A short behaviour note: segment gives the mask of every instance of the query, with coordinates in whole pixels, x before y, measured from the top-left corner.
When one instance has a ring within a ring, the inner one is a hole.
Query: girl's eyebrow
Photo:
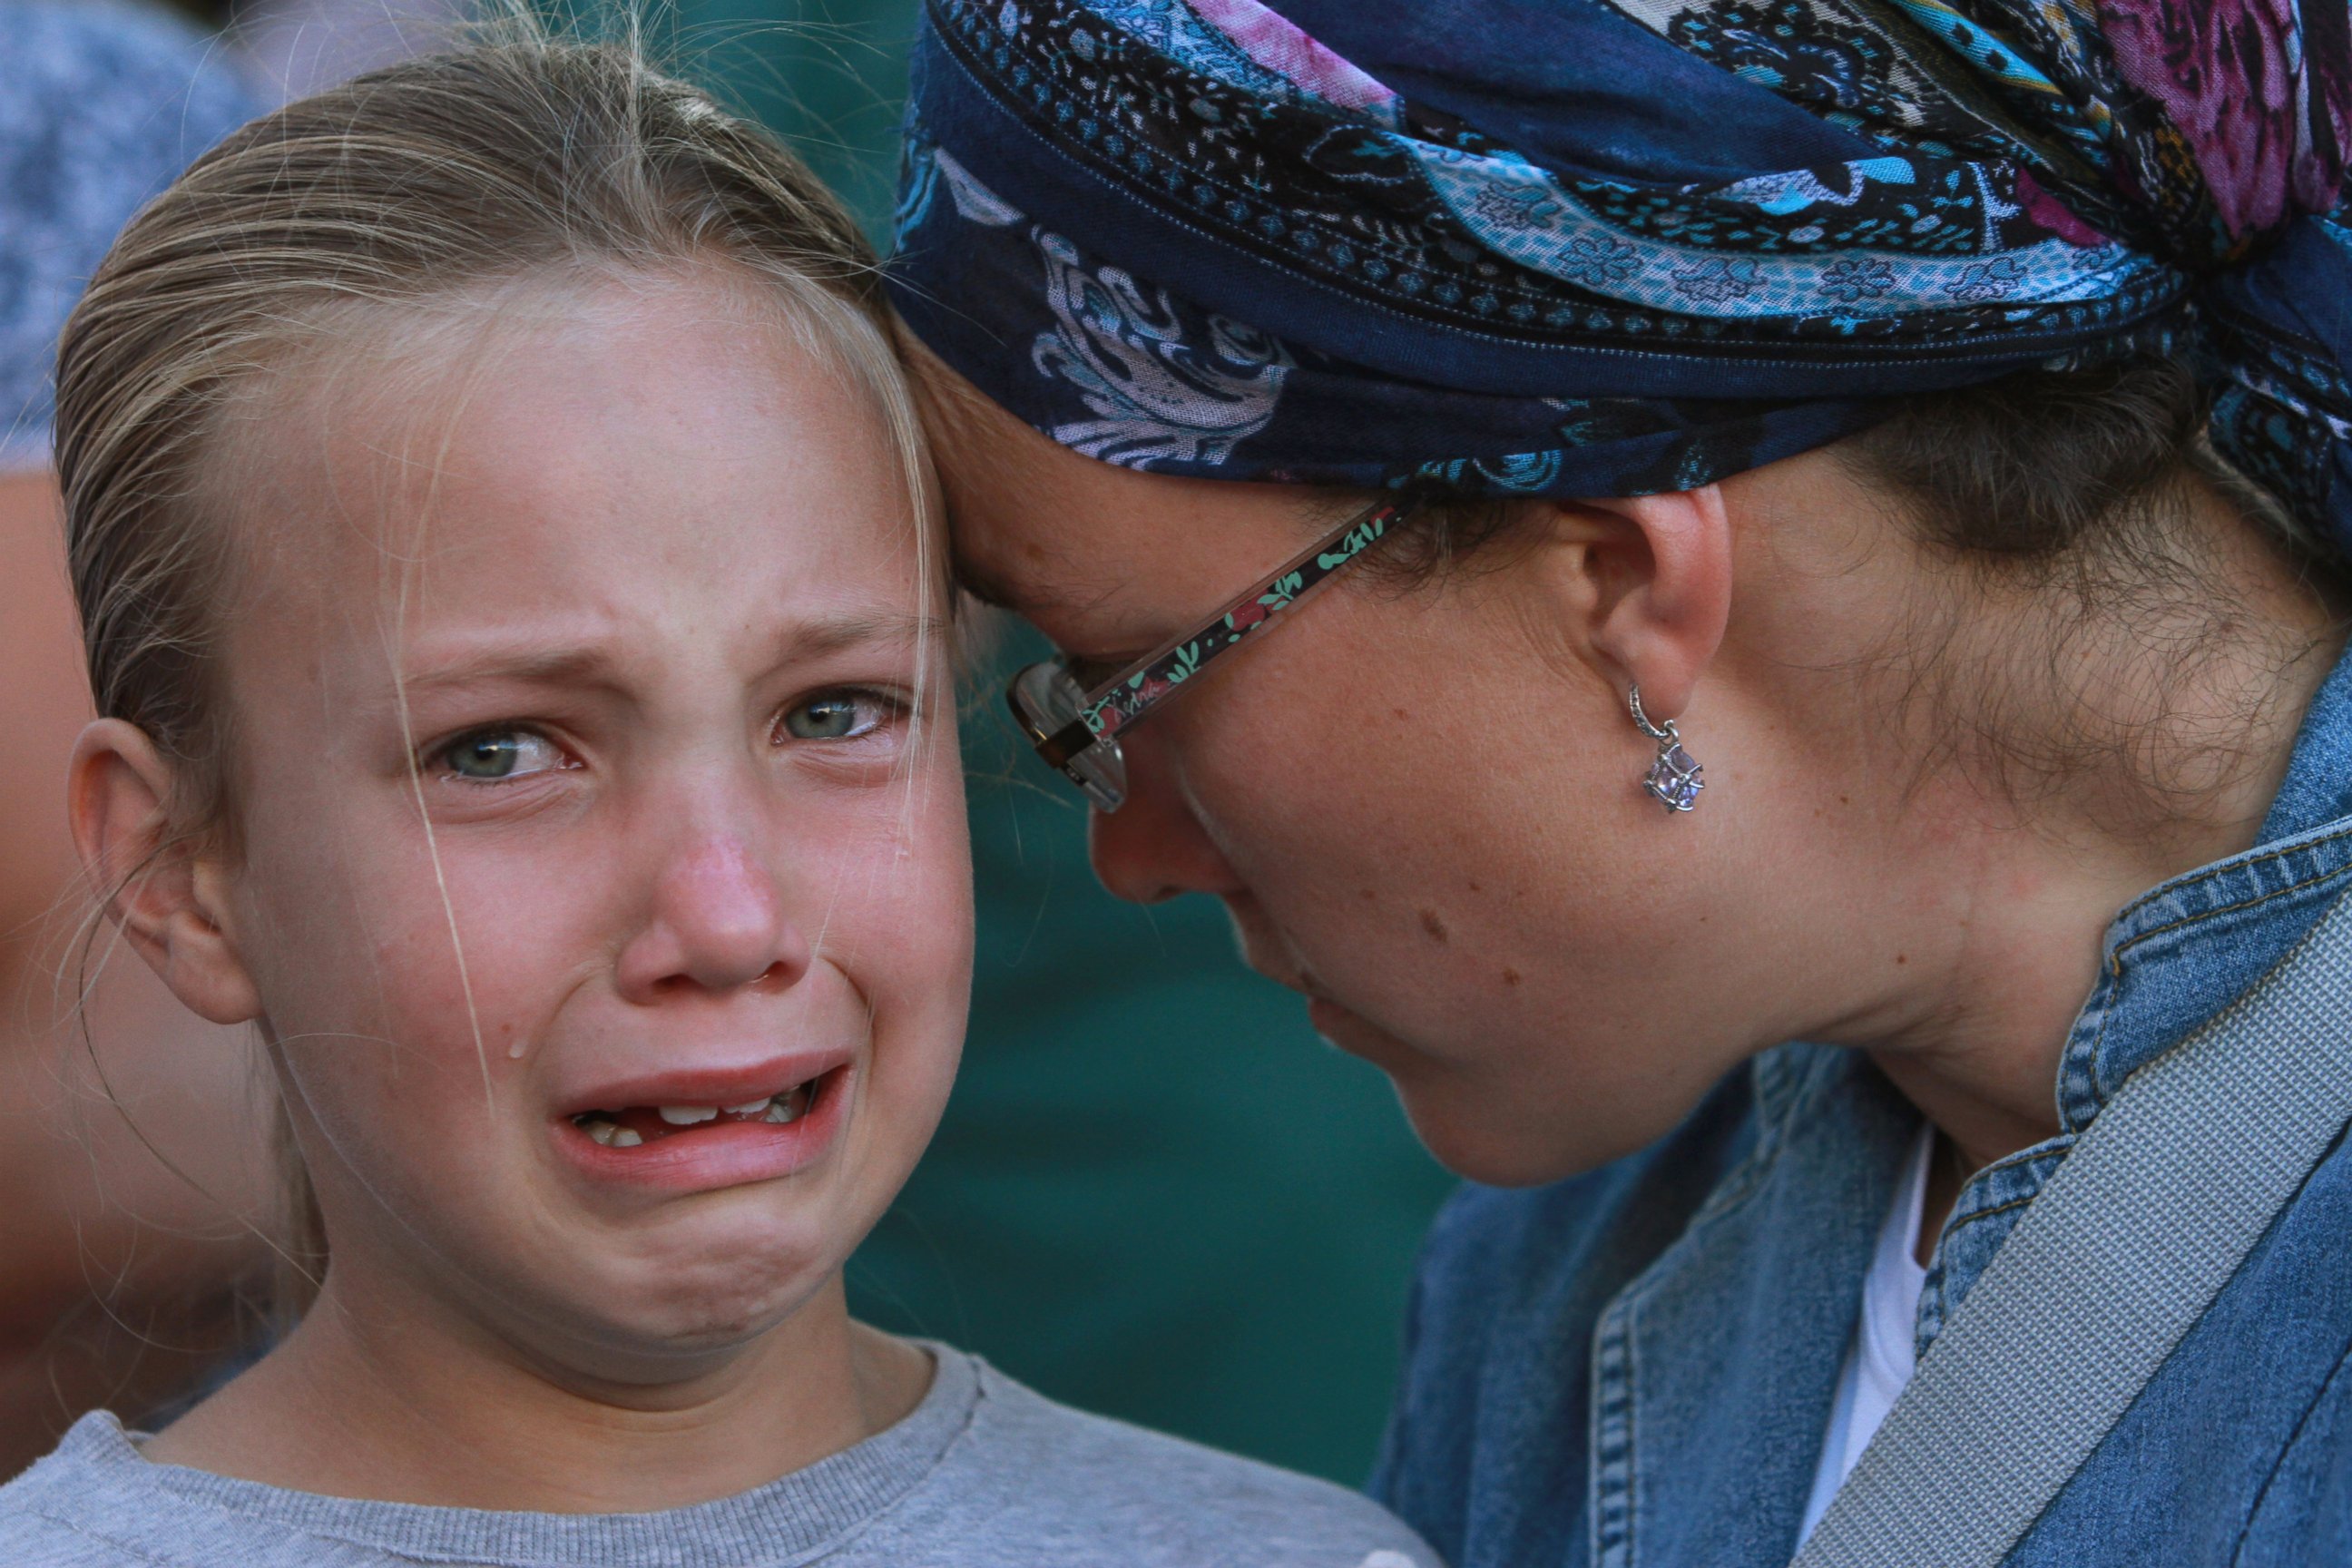
[[[561,638],[528,634],[472,639],[445,658],[414,662],[403,673],[400,685],[409,695],[493,683],[562,686],[618,685],[617,671],[624,661],[614,656],[623,639],[611,634]],[[793,623],[775,642],[772,667],[779,668],[859,646],[907,647],[946,635],[942,619],[903,612],[888,611],[815,616]]]
[[[780,666],[829,654],[849,647],[868,645],[913,646],[945,635],[948,628],[943,619],[895,610],[818,617],[795,623],[779,641],[776,662]]]

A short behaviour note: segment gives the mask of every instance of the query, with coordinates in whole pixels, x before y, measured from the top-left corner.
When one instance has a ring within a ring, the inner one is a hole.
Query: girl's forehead
[[[918,593],[920,542],[901,457],[876,396],[842,362],[789,322],[749,323],[730,289],[685,284],[588,293],[569,310],[558,299],[468,323],[433,318],[423,332],[322,345],[247,397],[216,479],[236,475],[224,501],[257,591],[344,602],[367,583],[396,585],[413,609],[479,607],[520,598],[644,600],[680,593],[712,605],[734,598]]]

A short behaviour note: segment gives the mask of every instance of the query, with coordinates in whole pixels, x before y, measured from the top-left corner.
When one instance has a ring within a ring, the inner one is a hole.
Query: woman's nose
[[[801,926],[792,918],[773,871],[740,837],[706,834],[677,847],[656,876],[646,923],[622,951],[617,967],[621,990],[632,1001],[651,1002],[685,989],[721,994],[765,982],[780,988],[793,984],[807,969],[814,954]]]
[[[1090,818],[1089,852],[1095,873],[1105,887],[1119,899],[1144,904],[1160,902],[1187,892],[1227,893],[1241,890],[1241,885],[1156,749],[1148,743],[1127,747],[1128,796],[1120,810],[1112,814],[1094,813]]]

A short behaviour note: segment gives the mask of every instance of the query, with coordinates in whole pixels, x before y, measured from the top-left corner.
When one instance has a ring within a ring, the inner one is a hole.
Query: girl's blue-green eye
[[[519,731],[485,731],[464,736],[444,748],[440,759],[450,775],[475,782],[499,782],[536,773],[562,765],[556,748],[542,737]]]
[[[872,710],[877,706],[876,699],[855,692],[834,692],[809,699],[788,710],[782,720],[783,731],[794,739],[814,741],[856,739],[873,731],[879,720]]]

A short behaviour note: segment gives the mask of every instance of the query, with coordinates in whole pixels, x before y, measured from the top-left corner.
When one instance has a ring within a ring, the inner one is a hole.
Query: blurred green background
[[[1354,1484],[1366,1473],[1391,1387],[1405,1283],[1421,1232],[1451,1181],[1416,1144],[1381,1075],[1312,1037],[1298,1001],[1241,967],[1221,908],[1201,897],[1148,910],[1115,902],[1086,867],[1084,813],[1013,742],[993,695],[1003,669],[1043,650],[1024,634],[977,680],[965,727],[980,908],[974,1006],[965,1067],[938,1139],[899,1204],[851,1264],[852,1307],[869,1322],[958,1342],[1056,1398]],[[886,245],[913,0],[813,0],[740,5],[680,0],[656,10],[650,52],[786,135]]]

